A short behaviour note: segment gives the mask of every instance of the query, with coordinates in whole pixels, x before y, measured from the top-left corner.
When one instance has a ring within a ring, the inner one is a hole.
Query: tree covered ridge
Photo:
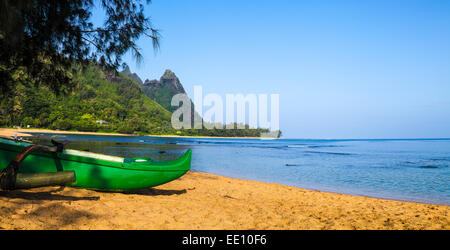
[[[140,132],[147,133],[160,133],[169,132],[161,128],[170,127],[170,113],[145,95],[138,84],[132,80],[117,74],[113,71],[91,63],[82,70],[80,65],[74,67],[73,79],[74,83],[73,89],[65,95],[57,95],[46,86],[35,86],[31,84],[18,83],[14,91],[7,96],[2,96],[2,101],[0,105],[0,125],[5,126],[20,126],[25,127],[29,125],[33,127],[67,130],[115,132],[128,133]],[[106,121],[108,124],[99,124],[100,121]]]

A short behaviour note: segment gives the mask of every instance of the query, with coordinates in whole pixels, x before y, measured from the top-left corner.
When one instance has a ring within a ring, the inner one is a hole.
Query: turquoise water
[[[130,137],[54,135],[56,139],[70,141],[69,148],[125,157],[152,157],[158,160],[167,160],[179,156],[189,148],[193,149],[192,170],[236,178],[282,184],[315,190],[325,191],[390,199],[442,204],[450,205],[450,139],[394,140],[300,140],[294,139],[274,140],[224,139],[211,139]],[[34,140],[45,143],[49,140],[49,135],[35,134]]]

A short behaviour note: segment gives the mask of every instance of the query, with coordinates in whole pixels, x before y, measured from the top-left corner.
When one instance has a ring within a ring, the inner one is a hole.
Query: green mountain
[[[67,130],[116,132],[129,133],[139,132],[155,134],[176,133],[170,126],[171,113],[153,100],[146,96],[137,82],[125,76],[111,71],[104,70],[93,64],[85,67],[87,69],[74,68],[73,78],[76,85],[67,95],[57,96],[46,87],[36,87],[32,83],[18,84],[14,93],[6,98],[2,97],[0,105],[0,126],[26,126]]]
[[[159,80],[147,80],[142,84],[142,88],[145,94],[157,102],[161,105],[166,109],[173,112],[178,108],[171,106],[171,101],[173,97],[178,94],[187,94],[183,87],[179,79],[172,71],[168,69]]]
[[[167,70],[160,80],[147,81],[141,84],[139,76],[130,72],[129,68],[121,73],[101,68],[98,64],[92,64],[82,66],[74,66],[71,72],[66,72],[73,80],[75,86],[70,89],[65,89],[64,94],[57,95],[46,86],[37,86],[17,71],[17,83],[14,90],[6,95],[0,93],[0,127],[6,127],[21,126],[19,127],[46,128],[64,130],[98,132],[115,132],[133,134],[200,136],[247,137],[258,137],[263,133],[267,133],[267,129],[239,129],[228,130],[222,129],[196,129],[174,130],[171,125],[171,112],[173,108],[169,106],[173,95],[180,93],[185,93],[183,86],[173,72]],[[198,114],[193,111],[193,116]]]
[[[132,73],[128,67],[121,73],[124,75],[140,84],[143,91],[147,96],[158,103],[167,110],[173,112],[179,107],[172,107],[171,102],[174,95],[181,94],[186,94],[186,92],[178,77],[171,70],[167,69],[160,80],[146,80],[143,84],[140,77],[136,73]],[[260,137],[262,133],[268,133],[269,129],[250,129],[247,124],[244,129],[234,129],[230,130],[224,129],[217,129],[209,130],[204,128],[199,130],[195,129],[179,131],[175,132],[179,135],[198,136],[212,136],[235,137]],[[194,128],[194,121],[204,121],[201,117],[195,110],[194,104],[191,99],[192,114],[191,117],[192,125]],[[273,133],[275,137],[281,137],[281,131],[277,131]],[[233,125],[237,128],[237,123]]]
[[[159,80],[146,80],[143,84],[140,77],[136,73],[132,73],[128,67],[122,72],[122,73],[139,83],[141,83],[141,87],[145,94],[152,99],[158,103],[167,110],[173,112],[180,107],[172,107],[171,102],[174,95],[181,94],[187,94],[185,90],[178,77],[171,70],[167,69],[163,75]],[[193,102],[191,101],[192,112],[191,119],[193,125],[194,123],[194,119],[197,118],[197,121],[202,121],[201,117],[195,110]]]

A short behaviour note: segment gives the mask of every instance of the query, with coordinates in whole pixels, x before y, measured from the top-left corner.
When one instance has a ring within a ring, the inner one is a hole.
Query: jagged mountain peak
[[[150,87],[160,89],[166,89],[172,94],[186,93],[178,77],[169,69],[167,69],[161,77],[160,80],[155,80],[157,79],[151,80],[146,80],[143,85],[145,87]]]
[[[162,79],[175,79],[179,81],[178,77],[176,76],[174,72],[169,69],[166,69],[164,73],[161,78]]]
[[[123,69],[122,73],[127,74],[132,74],[131,70],[129,66],[126,66],[124,70]]]
[[[136,73],[132,73],[130,68],[128,67],[130,66],[126,66],[124,70],[121,73],[128,77],[129,78],[133,80],[134,80],[141,85],[143,84],[143,81],[141,79]]]
[[[166,69],[164,73],[159,80],[151,80],[147,79],[142,83],[137,75],[131,72],[131,70],[127,67],[122,73],[126,74],[129,78],[134,79],[138,78],[139,80],[135,80],[140,83],[142,89],[146,95],[157,102],[167,110],[171,112],[175,111],[176,107],[171,107],[171,101],[173,97],[178,94],[186,94],[185,90],[179,79],[172,70]]]
[[[151,98],[156,101],[168,110],[172,112],[174,111],[174,107],[171,106],[171,101],[173,96],[177,94],[184,94],[186,93],[179,79],[171,69],[167,69],[164,73],[159,80],[146,80],[142,86],[144,93]]]

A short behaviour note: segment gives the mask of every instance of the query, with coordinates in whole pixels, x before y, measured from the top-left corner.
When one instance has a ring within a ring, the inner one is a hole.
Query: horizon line
[[[450,140],[450,137],[436,137],[434,138],[279,138],[280,140],[284,139],[295,140]]]

